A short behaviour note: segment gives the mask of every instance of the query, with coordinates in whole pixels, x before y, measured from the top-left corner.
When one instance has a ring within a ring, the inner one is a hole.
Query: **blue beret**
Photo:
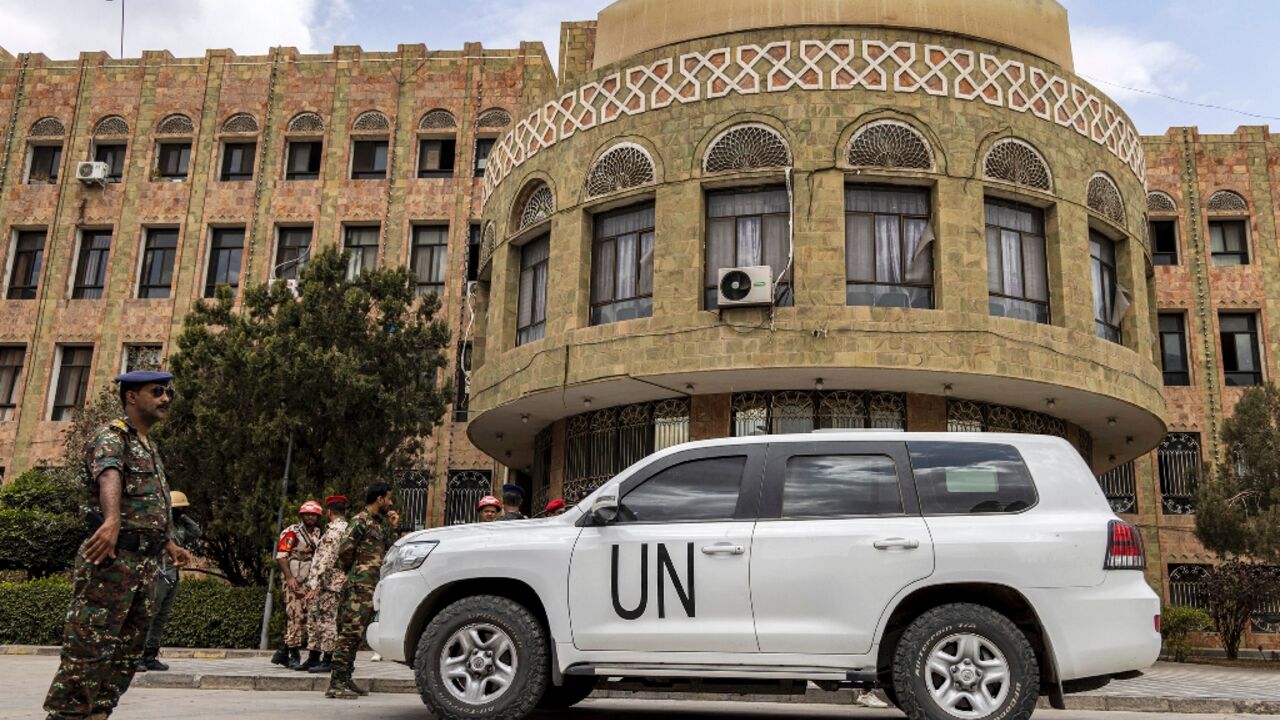
[[[166,384],[172,381],[173,377],[171,373],[160,371],[133,371],[119,375],[114,378],[115,382],[120,383],[137,384],[162,383]]]
[[[506,494],[512,493],[517,494],[523,497],[525,491],[521,486],[514,484],[505,484],[503,487],[503,493]]]

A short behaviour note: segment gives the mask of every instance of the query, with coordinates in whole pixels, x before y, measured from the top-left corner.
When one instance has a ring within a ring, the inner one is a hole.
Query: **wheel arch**
[[[880,637],[877,658],[877,675],[881,684],[892,688],[891,677],[894,654],[902,634],[913,620],[929,610],[939,606],[957,603],[970,603],[985,606],[1008,617],[1026,636],[1035,653],[1040,672],[1040,693],[1054,696],[1055,690],[1060,694],[1060,680],[1052,641],[1034,608],[1025,596],[1014,588],[997,583],[974,582],[937,584],[918,588],[902,598],[890,613]]]
[[[522,580],[509,577],[482,577],[461,579],[441,586],[424,598],[415,611],[404,638],[404,656],[408,665],[414,665],[419,639],[432,618],[452,603],[462,598],[480,595],[491,595],[507,598],[524,606],[532,612],[547,633],[550,649],[554,653],[555,641],[550,632],[549,621],[545,605],[534,588]],[[552,670],[558,674],[556,663],[552,661]]]

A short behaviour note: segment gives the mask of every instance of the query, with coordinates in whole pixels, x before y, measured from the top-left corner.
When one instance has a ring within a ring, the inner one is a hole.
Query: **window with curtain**
[[[743,188],[707,193],[707,233],[705,247],[704,308],[717,309],[719,270],[726,268],[768,265],[772,268],[775,288],[776,305],[789,306],[793,304],[791,286],[792,270],[788,265],[790,254],[790,204],[785,186],[771,186],[762,188]]]
[[[1159,313],[1158,318],[1164,385],[1169,386],[1190,386],[1190,376],[1186,337],[1185,315],[1178,313]]]
[[[280,279],[297,279],[308,258],[312,234],[312,227],[279,227],[276,259],[272,277]]]
[[[444,284],[447,265],[447,244],[448,226],[415,226],[413,230],[413,253],[411,259],[411,267],[415,275],[417,284],[416,291],[419,297],[432,293],[442,297],[444,293]]]
[[[35,299],[37,292],[43,257],[46,235],[45,230],[32,230],[30,231],[18,231],[13,245],[14,249],[8,288],[6,297],[11,300],[18,299]]]
[[[1212,262],[1216,265],[1249,265],[1249,256],[1246,225],[1246,220],[1210,220],[1209,225]]]
[[[845,192],[846,229],[846,301],[848,305],[923,308],[932,308],[933,256],[934,235],[930,225],[930,195],[928,190],[904,188],[849,186]]]
[[[238,289],[245,234],[244,228],[215,228],[212,233],[207,279],[204,296],[208,298],[215,297],[217,285],[229,285],[234,295]]]
[[[990,314],[1042,323],[1050,322],[1050,311],[1043,215],[1042,211],[1034,207],[988,198],[985,203],[985,211]]]
[[[191,153],[191,141],[175,142],[160,143],[158,147],[156,172],[159,178],[177,181],[186,180],[188,176]]]
[[[377,140],[359,140],[353,141],[353,153],[351,175],[351,179],[385,179],[387,172],[388,149],[389,141],[384,139]]]
[[[81,239],[72,294],[72,299],[99,299],[103,297],[108,260],[111,242],[111,230],[84,230],[81,234]]]
[[[86,395],[93,355],[93,346],[61,346],[61,358],[57,374],[52,410],[50,419],[56,421],[70,420],[74,411],[83,406]]]
[[[475,146],[475,153],[473,173],[475,177],[483,177],[488,163],[488,158],[496,142],[496,138],[477,138]]]
[[[521,247],[520,252],[520,269],[518,295],[517,328],[517,346],[543,338],[545,333],[547,287],[549,264],[549,235],[543,235]]]
[[[248,142],[226,142],[223,147],[223,159],[220,177],[221,181],[246,181],[251,180],[253,176],[256,151],[256,142],[250,141]]]
[[[1116,343],[1122,343],[1121,324],[1129,306],[1129,302],[1124,290],[1118,283],[1117,279],[1115,243],[1104,235],[1091,230],[1090,234],[1092,291],[1095,317],[1095,329],[1097,336]]]
[[[305,140],[303,141],[292,141],[288,143],[286,165],[286,180],[301,180],[318,179],[321,163],[323,144],[320,140]]]
[[[108,182],[116,183],[122,180],[127,149],[127,145],[123,143],[95,143],[94,150],[94,157],[95,161],[104,163],[108,166],[107,177]]]
[[[380,228],[376,226],[346,226],[344,233],[344,249],[348,254],[347,281],[355,281],[364,271],[374,269],[377,264],[377,257]]]
[[[25,353],[25,346],[0,346],[0,421],[14,420],[18,395],[19,381],[22,375]]]
[[[178,235],[177,229],[169,228],[152,228],[146,230],[146,237],[138,289],[138,297],[142,299],[164,299],[170,296]]]
[[[1219,313],[1219,327],[1223,368],[1226,386],[1256,386],[1262,384],[1262,373],[1258,338],[1257,317],[1254,313]]]
[[[30,163],[27,182],[35,184],[45,183],[52,184],[57,182],[61,162],[62,144],[55,145],[35,145],[31,146]]]
[[[591,288],[591,324],[596,325],[652,316],[654,232],[655,217],[653,203],[646,204],[596,216],[593,223],[592,283]]]

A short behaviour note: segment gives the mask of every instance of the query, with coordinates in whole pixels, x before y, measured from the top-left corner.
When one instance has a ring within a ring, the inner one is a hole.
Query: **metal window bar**
[[[881,429],[905,429],[905,398],[899,393],[839,390],[835,391],[782,391],[770,393],[738,393],[733,396],[732,405],[733,434],[737,437],[765,434],[806,433],[818,429],[864,428]]]
[[[552,430],[549,426],[541,431],[535,436],[534,447],[534,457],[531,472],[531,476],[533,488],[533,497],[532,512],[536,515],[540,515],[550,499],[550,475],[553,445]]]
[[[1280,594],[1273,594],[1264,600],[1251,616],[1251,630],[1255,633],[1280,633]],[[1280,567],[1269,567],[1265,569],[1273,578],[1280,577]]]
[[[687,399],[676,399],[604,409],[575,416],[569,419],[566,437],[566,470],[562,497],[569,504],[577,503],[623,469],[657,450],[687,441],[689,433],[689,403]]]
[[[1132,513],[1136,511],[1136,479],[1134,462],[1130,461],[1098,476],[1098,482],[1114,513]]]
[[[1208,611],[1208,605],[1204,590],[1212,566],[1205,564],[1182,564],[1169,566],[1169,580],[1168,584],[1169,604],[1173,606],[1184,606]]]
[[[445,525],[451,525],[478,522],[479,518],[477,505],[483,497],[492,493],[492,473],[488,470],[450,470],[446,486],[445,501]]]
[[[1190,514],[1194,512],[1194,495],[1202,463],[1201,447],[1198,433],[1169,433],[1158,447],[1157,456],[1162,505],[1162,509],[1165,514]]]

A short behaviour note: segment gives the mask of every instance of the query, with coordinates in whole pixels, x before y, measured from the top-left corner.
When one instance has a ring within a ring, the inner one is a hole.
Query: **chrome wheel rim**
[[[1009,695],[1011,672],[1009,664],[1003,652],[991,641],[980,635],[969,633],[958,633],[946,637],[936,643],[930,651],[924,671],[924,679],[934,702],[950,716],[967,720],[975,720],[989,716],[1001,707]]]
[[[439,673],[444,686],[455,699],[469,705],[483,705],[497,700],[513,686],[518,666],[518,658],[514,642],[504,629],[488,623],[474,623],[463,627],[452,634],[440,653]]]

